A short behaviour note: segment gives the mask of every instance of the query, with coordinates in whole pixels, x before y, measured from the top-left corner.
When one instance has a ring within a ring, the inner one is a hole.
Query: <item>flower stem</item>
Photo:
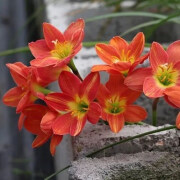
[[[71,60],[68,65],[76,76],[82,81],[83,81],[82,77],[80,75],[78,70],[75,65],[73,60],[71,58]]]
[[[53,92],[53,91],[50,90],[40,86],[35,87],[37,88],[37,91],[43,93],[45,95],[46,95]]]
[[[120,140],[120,141],[106,146],[102,148],[87,155],[84,157],[92,157],[96,154],[106,149],[110,148],[119,144],[121,144],[137,138],[139,138],[147,135],[152,134],[159,132],[165,131],[167,130],[174,129],[177,127],[174,125],[166,127],[165,127],[151,131],[146,132],[141,134],[139,134],[135,136],[130,137],[123,140]],[[71,165],[69,165],[51,175],[44,179],[44,180],[48,180],[52,178],[54,176],[58,174],[71,167]]]
[[[154,99],[152,106],[152,124],[153,126],[157,126],[157,104],[159,100],[159,98],[155,98],[157,99]]]
[[[60,170],[52,174],[44,179],[44,180],[48,180],[60,173],[67,169],[71,167],[71,165],[69,165]]]

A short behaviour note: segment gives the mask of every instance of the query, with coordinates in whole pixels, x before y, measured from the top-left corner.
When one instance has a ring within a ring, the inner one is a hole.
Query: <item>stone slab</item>
[[[176,180],[180,179],[180,157],[170,153],[166,152],[142,152],[144,153],[128,154],[118,154],[114,156],[101,158],[100,159],[94,158],[95,159],[87,158],[79,159],[78,161],[74,161],[71,168],[69,169],[70,175],[70,180],[157,180],[155,179],[162,180]]]
[[[78,136],[73,138],[73,147],[74,159],[78,159],[87,155],[88,154],[106,146],[119,141],[133,136],[160,128],[165,127],[163,126],[155,127],[147,124],[141,125],[126,125],[120,132],[116,134],[111,131],[108,125],[102,124],[98,124],[94,125],[87,123],[82,133]],[[180,142],[179,144],[180,131],[173,129],[149,135],[136,139],[132,140],[128,142],[117,145],[111,148],[107,149],[96,155],[96,157],[112,156],[117,153],[123,153],[127,154],[140,152],[145,151],[174,151],[174,147],[179,149]]]

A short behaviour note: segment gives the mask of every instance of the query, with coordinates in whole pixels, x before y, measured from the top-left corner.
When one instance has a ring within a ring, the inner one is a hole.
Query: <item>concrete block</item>
[[[115,156],[109,157],[99,158],[101,159],[93,158],[95,159],[87,158],[79,159],[78,161],[74,161],[71,168],[69,169],[70,175],[70,180],[157,180],[155,179],[162,180],[176,180],[180,179],[180,157],[170,153],[166,152],[142,152],[144,153],[128,154],[116,154]]]
[[[73,139],[73,147],[74,158],[77,159],[106,146],[124,139],[143,133],[157,129],[164,126],[155,127],[147,124],[141,125],[126,125],[120,132],[116,134],[111,131],[108,125],[102,124],[98,124],[94,125],[87,123],[84,129],[81,134]],[[145,151],[174,151],[174,148],[179,148],[179,140],[180,134],[177,130],[173,129],[149,135],[124,143],[115,146],[111,148],[107,149],[100,153],[95,156],[98,157],[111,156],[117,153],[123,153],[127,154],[140,152]]]

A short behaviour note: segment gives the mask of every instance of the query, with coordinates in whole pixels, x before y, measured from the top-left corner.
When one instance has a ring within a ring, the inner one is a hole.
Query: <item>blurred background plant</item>
[[[158,34],[156,31],[159,27],[161,27],[168,22],[172,22],[175,23],[180,24],[180,1],[178,0],[125,0],[91,0],[91,2],[99,2],[103,3],[106,7],[111,8],[113,8],[112,13],[108,14],[101,15],[101,17],[94,17],[94,19],[90,19],[90,21],[92,21],[98,19],[103,19],[103,18],[107,19],[100,31],[101,35],[106,31],[106,29],[111,22],[113,17],[124,17],[128,16],[132,17],[137,16],[145,17],[149,17],[150,18],[146,21],[142,23],[138,23],[137,25],[129,27],[123,32],[118,35],[123,36],[124,36],[136,30],[140,30],[143,31],[146,37],[146,40],[150,42],[155,41]],[[168,32],[171,33],[171,31]]]

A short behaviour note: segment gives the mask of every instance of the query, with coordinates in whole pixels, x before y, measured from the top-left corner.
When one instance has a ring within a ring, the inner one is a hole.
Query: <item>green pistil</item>
[[[78,111],[81,112],[86,112],[88,109],[88,105],[83,101],[81,101],[78,105]]]
[[[162,65],[161,64],[158,68],[156,76],[157,80],[163,85],[165,86],[169,86],[173,85],[176,81],[178,76],[178,73],[175,68],[174,70],[172,64],[166,64],[168,63]]]
[[[113,102],[115,103],[112,103],[109,109],[110,113],[116,114],[120,112],[121,112],[122,109],[120,107],[118,102]]]
[[[172,79],[172,75],[167,73],[162,74],[160,77],[158,77],[159,82],[164,85],[167,86],[173,83]]]

